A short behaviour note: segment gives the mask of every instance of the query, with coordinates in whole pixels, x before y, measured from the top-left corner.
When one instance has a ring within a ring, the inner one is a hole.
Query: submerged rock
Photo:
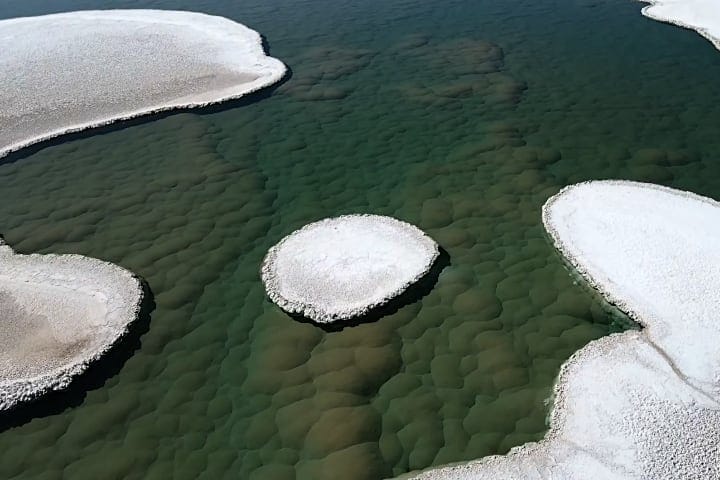
[[[287,70],[280,61],[264,54],[261,36],[253,30],[225,18],[190,12],[153,10],[108,10],[104,11],[82,11],[5,20],[0,21],[0,37],[4,43],[0,51],[0,85],[0,157],[26,146],[60,135],[164,110],[202,106],[240,97],[279,81]]]
[[[439,254],[439,248],[435,241],[414,226],[390,217],[374,215],[347,215],[311,223],[287,236],[270,249],[262,265],[261,274],[269,297],[285,311],[299,314],[321,323],[350,319],[364,314],[396,297],[429,272]]]
[[[127,333],[129,325],[138,317],[143,299],[143,290],[140,280],[130,272],[116,265],[96,259],[77,255],[19,255],[0,239],[0,410],[8,410],[22,402],[31,400],[51,390],[65,389],[74,377],[85,371],[91,363],[105,354],[120,337]]]

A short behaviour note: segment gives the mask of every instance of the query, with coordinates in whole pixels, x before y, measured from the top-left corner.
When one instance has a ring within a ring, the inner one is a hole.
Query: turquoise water
[[[228,16],[264,33],[272,54],[290,65],[293,76],[271,92],[224,108],[182,113],[79,136],[22,153],[0,167],[0,232],[20,252],[75,252],[114,261],[144,276],[152,292],[156,308],[112,358],[66,392],[0,419],[0,478],[123,478],[378,479],[426,467],[499,453],[544,435],[549,393],[561,363],[589,341],[630,325],[570,275],[544,235],[539,214],[542,203],[565,184],[592,178],[622,178],[657,182],[720,198],[718,111],[720,55],[699,35],[640,17],[640,4],[625,1],[445,2],[406,0],[383,2],[58,2],[11,2],[0,7],[1,17],[74,9],[122,7],[184,8]],[[323,217],[352,212],[387,214],[414,223],[438,240],[450,257],[431,292],[374,323],[330,331],[290,319],[266,300],[257,269],[267,249],[297,227]]]

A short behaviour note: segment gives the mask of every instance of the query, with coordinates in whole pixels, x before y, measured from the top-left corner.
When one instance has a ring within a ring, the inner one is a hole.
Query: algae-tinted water
[[[116,262],[144,276],[153,292],[156,307],[134,354],[73,391],[1,420],[0,478],[123,478],[378,479],[425,467],[498,453],[543,435],[552,383],[562,362],[589,341],[622,328],[622,320],[571,277],[545,237],[540,220],[540,205],[563,185],[585,179],[614,177],[657,182],[720,197],[718,121],[720,54],[696,34],[641,18],[639,4],[623,1],[365,1],[212,1],[198,3],[180,2],[11,2],[0,7],[4,17],[83,8],[142,7],[193,9],[228,16],[256,28],[266,36],[272,53],[292,67],[292,77],[269,95],[227,109],[179,114],[50,145],[0,166],[0,232],[21,252],[76,252]],[[267,248],[294,229],[318,218],[352,212],[387,214],[414,223],[436,238],[450,259],[430,294],[380,320],[331,332],[289,318],[266,300],[257,269]]]

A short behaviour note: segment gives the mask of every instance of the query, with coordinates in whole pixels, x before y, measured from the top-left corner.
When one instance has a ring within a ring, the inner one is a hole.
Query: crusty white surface
[[[716,0],[640,0],[652,4],[643,8],[642,12],[646,17],[696,31],[713,43],[716,48],[720,49],[720,6]]]
[[[81,11],[0,21],[0,114],[0,157],[31,144],[60,135],[164,110],[202,106],[243,96],[280,80],[287,69],[280,61],[264,54],[260,34],[226,18],[191,12],[152,10],[105,10],[101,11]]]
[[[121,337],[127,332],[129,325],[138,317],[143,297],[141,282],[130,272],[113,264],[80,255],[18,255],[0,240],[0,410],[7,410],[22,402],[35,398],[50,390],[66,389],[73,377],[86,370],[90,363],[99,358]]]
[[[285,311],[300,314],[322,323],[348,319],[361,315],[399,295],[428,272],[439,255],[438,244],[416,227],[390,217],[374,215],[346,215],[311,223],[290,234],[269,250],[262,265],[261,274],[269,297]]]
[[[574,354],[562,367],[554,392],[555,401],[550,420],[550,430],[543,441],[514,448],[508,455],[489,457],[470,463],[439,468],[403,477],[423,479],[618,479],[720,479],[720,324],[717,320],[717,307],[720,303],[720,203],[689,193],[650,184],[621,181],[594,181],[566,187],[543,206],[543,221],[557,248],[596,289],[645,327],[642,331],[631,331],[598,339]]]

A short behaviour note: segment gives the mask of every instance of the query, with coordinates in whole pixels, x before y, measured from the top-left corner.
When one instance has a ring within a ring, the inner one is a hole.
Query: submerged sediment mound
[[[436,242],[415,226],[390,217],[375,215],[346,215],[311,223],[285,237],[269,251],[262,265],[261,274],[268,296],[285,311],[299,314],[321,323],[345,320],[360,316],[398,296],[429,272],[439,255],[439,248]]]
[[[0,239],[0,410],[8,410],[22,402],[34,399],[47,391],[65,389],[74,377],[85,371],[91,363],[106,353],[119,338],[123,336],[140,312],[143,293],[141,282],[129,271],[110,263],[79,255],[19,255]]]
[[[225,18],[192,12],[151,10],[108,10],[104,11],[82,11],[0,21],[0,36],[6,44],[0,50],[0,85],[0,157],[31,144],[64,134],[164,110],[202,106],[240,97],[279,81],[287,70],[280,61],[264,54],[261,36],[257,32]]]
[[[588,282],[645,328],[604,337],[579,350],[563,365],[554,392],[555,400],[550,419],[550,429],[543,441],[515,448],[508,454],[406,476],[419,479],[493,479],[500,478],[547,479],[720,479],[720,353],[717,348],[720,336],[717,312],[720,301],[720,204],[702,196],[655,185],[623,181],[594,181],[566,187],[543,206],[543,221],[556,247]]]
[[[668,23],[696,31],[711,42],[716,48],[720,50],[720,10],[715,0],[640,0],[651,5],[645,6],[642,10],[643,15],[654,20]]]

